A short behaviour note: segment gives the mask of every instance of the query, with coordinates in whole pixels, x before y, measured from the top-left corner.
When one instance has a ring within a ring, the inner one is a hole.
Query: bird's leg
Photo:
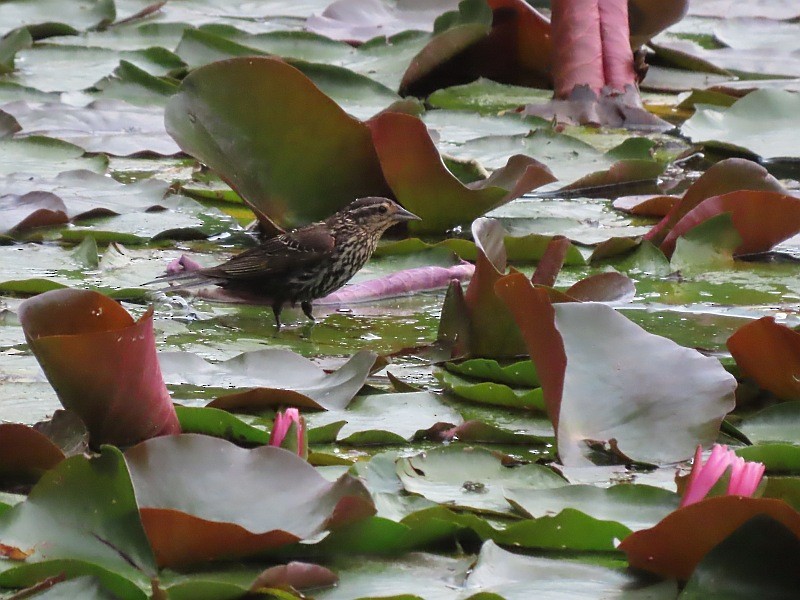
[[[272,305],[272,309],[275,319],[276,325],[276,329],[280,331],[281,325],[280,316],[282,309],[282,303],[277,303]]]
[[[301,302],[301,307],[305,315],[313,322],[315,319],[312,313],[312,302],[308,301]]]

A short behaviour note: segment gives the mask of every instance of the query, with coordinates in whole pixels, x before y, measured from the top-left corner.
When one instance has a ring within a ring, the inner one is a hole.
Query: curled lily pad
[[[386,112],[368,122],[384,174],[399,202],[423,219],[419,223],[410,223],[412,230],[444,231],[454,226],[468,223],[489,211],[529,191],[556,180],[549,169],[534,159],[521,156],[512,156],[504,167],[494,171],[489,178],[464,186],[444,166],[423,122],[415,117],[399,113]]]
[[[775,192],[742,190],[705,199],[698,205],[683,216],[666,235],[661,245],[662,251],[668,255],[673,251],[676,240],[687,232],[713,217],[725,213],[730,213],[735,228],[741,238],[741,242],[735,249],[735,254],[750,254],[768,251],[774,246],[800,232],[800,198]]]
[[[797,376],[800,371],[800,333],[783,325],[776,323],[773,317],[763,317],[738,329],[727,341],[728,348],[745,376],[751,377],[764,389],[768,390],[783,400],[800,400],[800,381]]]
[[[672,207],[664,218],[645,235],[645,239],[660,246],[669,231],[688,213],[706,199],[740,190],[785,192],[785,188],[764,167],[750,160],[733,158],[721,161],[710,167],[697,181],[693,183],[681,199]]]
[[[0,233],[5,234],[14,231],[21,231],[38,227],[67,223],[66,207],[61,199],[53,194],[46,192],[30,192],[23,195],[12,194],[0,196]]]
[[[629,565],[669,578],[688,579],[697,565],[711,550],[750,519],[758,515],[767,515],[785,526],[796,536],[800,536],[800,514],[782,500],[748,498],[733,496],[723,496],[706,499],[674,511],[654,527],[636,532],[624,539],[619,548],[628,556]]]
[[[37,479],[45,472],[54,467],[65,458],[64,452],[45,435],[34,429],[23,424],[11,423],[1,423],[0,428],[0,477],[5,480],[24,480]]]
[[[144,527],[160,566],[177,565],[222,558],[243,557],[311,537],[324,530],[359,520],[374,513],[374,507],[365,486],[347,474],[330,483],[304,460],[291,452],[270,446],[246,450],[219,439],[192,434],[150,440],[129,449],[125,457],[131,476]]]
[[[297,69],[280,60],[264,57],[245,57],[216,62],[197,69],[185,78],[178,92],[166,106],[167,130],[183,149],[211,167],[249,203],[281,224],[296,224],[325,218],[357,197],[389,195],[368,128],[364,124],[348,115]],[[253,97],[265,104],[252,111]]]
[[[152,323],[153,309],[149,310],[137,321],[115,301],[96,292],[66,288],[45,293],[25,301],[20,307],[19,316],[27,341],[65,408],[75,411],[85,423],[95,445],[106,443],[125,445],[154,436],[178,433],[180,428],[158,364]]]
[[[544,290],[534,288],[523,274],[513,274],[500,279],[496,285],[498,294],[508,306],[521,330],[541,381],[547,411],[557,433],[559,455],[565,465],[587,463],[591,443],[601,442],[630,459],[646,462],[665,463],[688,459],[698,444],[707,444],[715,439],[724,415],[733,408],[735,381],[714,358],[703,356],[694,350],[683,348],[668,339],[648,333],[606,305],[595,303],[551,303]]]

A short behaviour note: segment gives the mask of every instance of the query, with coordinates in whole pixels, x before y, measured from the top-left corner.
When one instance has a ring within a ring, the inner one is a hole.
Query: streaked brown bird
[[[285,304],[295,305],[299,301],[305,315],[313,321],[312,302],[340,288],[362,268],[376,249],[379,239],[386,229],[400,222],[421,219],[390,199],[379,197],[369,197],[356,200],[324,221],[290,231],[267,240],[257,247],[248,250],[217,266],[160,278],[177,284],[175,290],[211,283],[235,292],[243,292],[266,300],[271,304],[277,327],[281,327],[280,314]]]

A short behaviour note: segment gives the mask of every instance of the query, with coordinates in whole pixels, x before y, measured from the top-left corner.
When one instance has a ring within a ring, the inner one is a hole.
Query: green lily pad
[[[47,92],[74,92],[90,88],[94,83],[111,74],[123,59],[154,75],[162,76],[174,69],[183,67],[182,61],[172,53],[162,48],[119,52],[103,48],[96,48],[61,46],[37,45],[30,49],[20,50],[17,55],[17,60],[24,62],[25,68],[3,77],[3,80],[38,89]]]
[[[168,103],[166,116],[167,130],[184,150],[205,162],[221,176],[247,201],[283,223],[296,224],[326,217],[357,197],[388,194],[367,127],[346,114],[296,69],[276,59],[252,57],[217,62],[195,70],[185,79],[178,93]],[[252,97],[269,98],[269,108],[257,111],[249,110]],[[251,136],[254,131],[269,131],[270,135]],[[298,123],[304,123],[305,132],[297,129]]]
[[[520,555],[505,551],[491,541],[483,545],[479,558],[464,584],[467,591],[482,594],[471,597],[475,600],[503,598],[507,600],[522,600],[533,597],[550,598],[574,598],[577,589],[588,598],[612,597],[621,600],[635,600],[647,598],[655,600],[669,600],[674,598],[677,592],[677,584],[673,580],[642,585],[635,576],[613,569],[571,561]]]
[[[682,133],[696,143],[753,153],[765,159],[796,158],[800,156],[794,137],[790,134],[798,125],[798,114],[800,110],[800,98],[795,94],[779,90],[765,90],[755,91],[740,99],[729,108],[710,107],[699,107],[695,115],[682,125]]]
[[[128,598],[146,598],[145,590],[150,591],[150,579],[156,576],[156,565],[141,523],[130,479],[121,453],[113,447],[105,447],[100,457],[90,459],[80,456],[69,458],[45,475],[33,489],[27,500],[0,515],[0,535],[4,543],[32,553],[23,561],[4,560],[0,565],[0,585],[17,587],[31,585],[46,577],[65,572],[71,576],[92,575],[98,578],[102,585],[116,595]]]
[[[32,597],[42,600],[68,600],[74,598],[81,598],[85,600],[114,600],[118,597],[106,589],[101,583],[98,578],[89,576],[81,576],[67,581],[59,582],[54,585],[46,587],[43,592],[37,593]]]
[[[532,518],[557,514],[566,508],[579,510],[596,519],[620,523],[632,531],[651,527],[671,512],[678,508],[680,497],[673,492],[645,485],[631,484],[621,484],[606,488],[601,488],[590,485],[571,485],[548,490],[521,489],[510,487],[506,490],[506,498],[523,513]]]
[[[429,499],[444,505],[488,513],[514,514],[504,495],[504,488],[514,486],[520,486],[530,489],[546,489],[563,486],[567,483],[552,470],[539,465],[531,464],[514,467],[504,466],[501,459],[485,449],[475,448],[445,447],[432,450],[423,454],[397,460],[397,473],[407,492],[420,494]]]
[[[539,381],[535,367],[531,361],[522,361],[501,365],[496,360],[486,359],[470,359],[457,363],[450,362],[445,364],[445,368],[449,371],[464,376],[501,383],[512,386],[527,387],[538,387]]]
[[[252,426],[226,411],[207,407],[190,407],[177,405],[175,409],[183,433],[198,433],[226,439],[240,445],[266,445],[269,441],[269,432]]]
[[[38,136],[33,136],[24,138],[6,138],[0,139],[0,150],[5,158],[0,169],[0,176],[5,176],[16,173],[22,173],[30,175],[52,176],[53,172],[57,172],[80,169],[101,173],[105,171],[108,163],[104,156],[84,157],[83,149],[72,144],[51,138]]]
[[[736,450],[737,455],[748,461],[760,462],[764,464],[769,472],[796,472],[800,471],[800,446],[789,443],[764,443],[741,448]]]
[[[24,26],[30,29],[34,37],[40,38],[52,35],[74,34],[78,31],[107,25],[114,21],[116,14],[113,0],[83,0],[64,3],[57,0],[48,0],[33,2],[27,2],[23,0],[16,0],[4,3],[0,9],[0,36],[17,27]]]
[[[739,426],[740,431],[753,443],[758,444],[765,442],[783,442],[796,444],[800,442],[800,401],[781,403],[767,408],[743,420]]]
[[[520,409],[544,411],[544,396],[541,388],[526,389],[514,388],[498,383],[486,381],[477,381],[465,378],[445,370],[436,370],[434,374],[439,382],[450,392],[463,399],[481,403]]]
[[[111,100],[98,100],[85,107],[73,107],[58,103],[49,103],[33,106],[21,101],[5,105],[4,110],[14,116],[23,128],[23,134],[43,135],[72,143],[88,152],[125,156],[146,152],[167,156],[176,154],[181,151],[164,129],[163,110],[134,106],[123,101]]]
[[[767,515],[758,515],[745,523],[709,552],[696,568],[680,596],[680,600],[748,600],[756,589],[766,597],[791,598],[800,583],[800,575],[790,566],[800,558],[800,540],[794,533],[779,522]]]
[[[390,444],[404,444],[411,440],[418,432],[429,428],[436,423],[443,422],[457,425],[463,421],[459,413],[439,399],[436,394],[428,392],[412,392],[399,394],[374,394],[355,398],[347,407],[345,411],[338,410],[308,415],[307,419],[310,427],[315,427],[344,420],[346,423],[338,433],[338,439],[343,443],[355,445]]]
[[[488,79],[480,78],[475,81],[467,84],[445,88],[434,92],[427,98],[427,102],[434,107],[443,109],[460,110],[471,110],[483,114],[497,114],[503,111],[513,110],[532,102],[537,98],[549,101],[552,97],[552,90],[539,90],[526,87],[498,83]]]

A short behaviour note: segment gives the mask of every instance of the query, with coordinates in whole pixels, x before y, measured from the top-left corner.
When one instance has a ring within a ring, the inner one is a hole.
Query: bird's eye
[[[378,212],[382,214],[383,214],[387,213],[388,209],[385,205],[383,205],[378,208]]]

